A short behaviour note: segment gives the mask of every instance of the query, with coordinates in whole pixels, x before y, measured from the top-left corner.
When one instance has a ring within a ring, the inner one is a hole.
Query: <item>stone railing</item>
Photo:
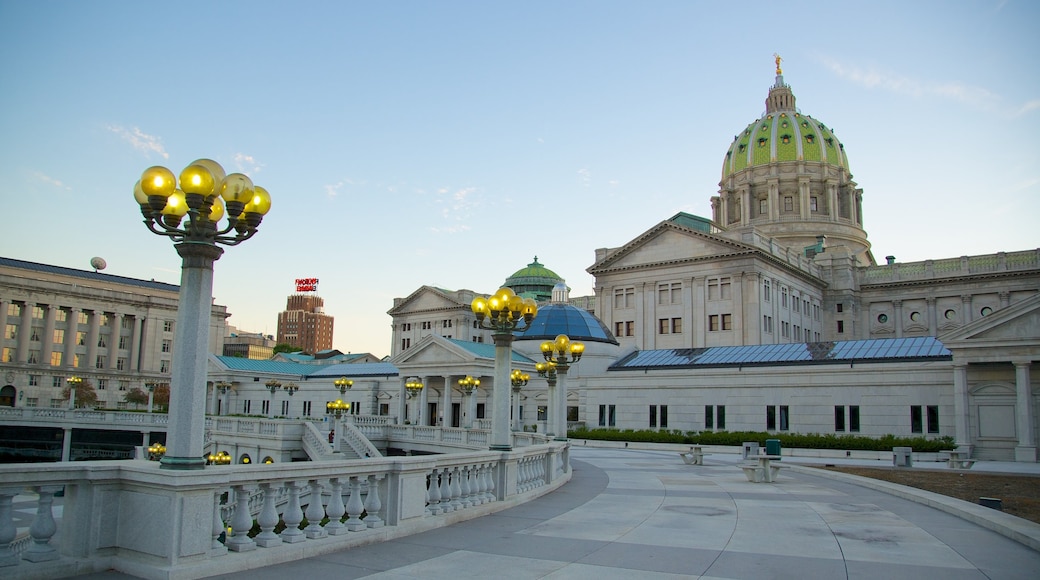
[[[112,411],[100,411],[89,409],[63,409],[32,407],[0,407],[0,423],[14,423],[20,425],[73,427],[82,425],[87,426],[102,426],[112,429],[126,428],[137,429],[150,426],[158,430],[165,430],[168,422],[168,415],[164,413],[143,413]]]
[[[1002,272],[1010,272],[1040,269],[1040,249],[1015,252],[1002,252],[995,254],[962,257],[918,262],[896,263],[862,268],[864,282],[868,284],[880,284],[898,281],[903,282],[920,280],[924,281],[955,276],[980,275]]]
[[[568,443],[554,442],[507,451],[479,451],[409,457],[373,458],[363,460],[217,466],[188,471],[160,470],[158,463],[143,460],[0,465],[0,575],[9,580],[59,578],[111,569],[142,578],[193,578],[230,573],[323,554],[423,531],[504,509],[553,490],[570,479]],[[18,548],[11,507],[13,498],[27,489],[38,494],[35,519],[29,530],[31,542]],[[53,512],[54,496],[64,489],[59,535]],[[250,537],[254,514],[261,532]],[[286,527],[278,534],[274,530],[281,521]]]

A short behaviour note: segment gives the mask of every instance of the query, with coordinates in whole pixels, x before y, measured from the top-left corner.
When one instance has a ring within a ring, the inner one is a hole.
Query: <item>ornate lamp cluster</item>
[[[480,328],[497,332],[526,331],[537,314],[538,308],[536,303],[533,299],[520,297],[510,288],[502,287],[494,294],[488,297],[480,296],[475,297],[471,303],[471,310],[475,315]],[[519,326],[522,319],[524,326]]]
[[[554,341],[546,341],[541,344],[540,349],[545,360],[555,366],[566,366],[578,362],[582,356],[585,348],[583,343],[576,341],[571,341],[567,335],[561,334],[556,337]]]
[[[293,396],[295,392],[299,390],[300,387],[294,382],[290,382],[282,386],[283,390],[287,391],[290,396]]]
[[[342,377],[333,381],[335,388],[337,388],[342,396],[345,396],[346,391],[350,389],[353,385],[354,381],[345,377]]]
[[[249,177],[240,173],[225,174],[224,169],[216,162],[209,159],[199,159],[188,165],[180,174],[179,183],[173,172],[163,166],[154,166],[145,170],[134,188],[134,196],[140,207],[146,225],[154,233],[170,237],[177,242],[188,241],[236,245],[252,237],[271,206],[271,197],[265,189],[254,185]],[[227,222],[223,227],[217,225],[226,214]],[[181,227],[185,216],[189,220]]]
[[[417,396],[421,393],[424,386],[420,379],[416,378],[412,378],[407,380],[405,385],[407,392],[409,398],[413,398]]]
[[[468,375],[465,378],[457,380],[460,387],[466,395],[471,395],[476,388],[480,386],[480,380]]]
[[[165,455],[166,451],[166,446],[160,443],[156,442],[151,445],[147,448],[148,455],[148,459],[152,461],[158,461]]]
[[[351,403],[342,401],[340,398],[335,401],[326,402],[326,413],[333,416],[337,419],[341,418],[343,414],[349,412]]]
[[[518,392],[520,388],[528,384],[530,377],[529,373],[524,373],[518,369],[514,369],[510,374],[510,382],[514,390]]]
[[[212,465],[229,465],[232,461],[232,457],[225,451],[220,451],[216,453],[210,453],[206,458],[207,462]]]

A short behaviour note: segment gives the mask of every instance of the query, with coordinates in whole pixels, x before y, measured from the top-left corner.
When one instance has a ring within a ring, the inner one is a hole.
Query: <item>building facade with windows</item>
[[[126,391],[150,384],[168,384],[176,346],[174,342],[179,286],[0,257],[0,319],[4,333],[0,342],[0,404],[10,406],[65,407],[69,403],[60,397],[68,378],[76,376],[90,382],[96,391],[100,407],[123,408]],[[211,315],[209,347],[217,355],[222,350],[227,314],[225,307],[214,304]]]
[[[298,293],[288,296],[286,310],[278,314],[277,329],[277,343],[291,345],[311,354],[332,349],[333,338],[334,318],[324,313],[324,300],[317,295]]]

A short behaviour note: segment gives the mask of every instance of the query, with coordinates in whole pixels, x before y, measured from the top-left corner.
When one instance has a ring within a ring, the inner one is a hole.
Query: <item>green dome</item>
[[[776,82],[770,90],[766,114],[750,124],[736,136],[726,154],[722,171],[723,180],[746,169],[780,162],[793,161],[817,162],[834,166],[848,171],[848,162],[842,143],[834,136],[833,131],[821,122],[807,115],[801,114],[794,106],[795,99],[789,86],[783,83],[783,77],[778,74]]]
[[[546,301],[551,298],[552,290],[555,285],[564,281],[564,279],[551,270],[540,264],[535,256],[534,261],[516,272],[506,279],[504,286],[513,290],[516,294],[526,297],[531,297],[538,301]]]

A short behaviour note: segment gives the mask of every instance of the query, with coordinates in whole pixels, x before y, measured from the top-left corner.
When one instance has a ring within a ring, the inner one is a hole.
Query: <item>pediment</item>
[[[447,339],[436,335],[427,335],[411,348],[397,355],[391,360],[397,367],[435,367],[447,365],[458,365],[471,364],[478,359],[473,353],[458,346]]]
[[[395,316],[418,312],[452,310],[470,306],[460,302],[452,297],[437,289],[429,286],[422,286],[394,307],[388,313]]]
[[[1015,344],[1040,348],[1040,292],[959,328],[941,335],[940,340],[949,348],[967,347],[986,344]]]
[[[619,249],[611,253],[588,269],[593,274],[602,271],[620,269],[629,269],[658,264],[688,261],[750,251],[752,248],[720,237],[688,229],[667,221],[659,224]]]

